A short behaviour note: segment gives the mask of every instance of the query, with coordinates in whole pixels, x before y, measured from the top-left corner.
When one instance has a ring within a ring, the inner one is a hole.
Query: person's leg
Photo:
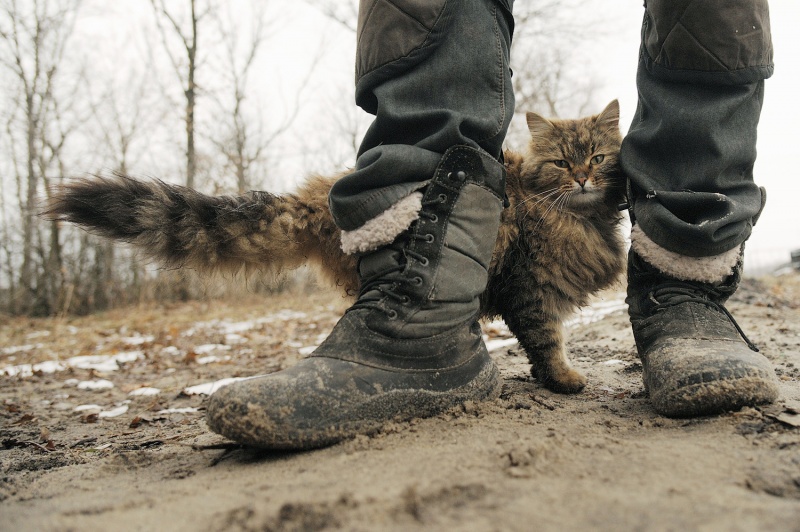
[[[207,418],[210,429],[240,442],[268,448],[303,449],[331,444],[354,435],[373,432],[389,420],[431,416],[469,400],[482,400],[498,393],[498,372],[483,343],[477,317],[503,206],[505,171],[499,160],[501,142],[514,109],[508,61],[512,22],[509,11],[497,0],[470,0],[430,2],[361,1],[359,66],[365,55],[375,53],[358,83],[358,101],[377,117],[366,138],[355,174],[337,184],[330,198],[332,212],[343,229],[342,248],[359,255],[360,295],[323,344],[308,358],[282,372],[233,384],[217,391],[208,402]],[[367,47],[365,40],[375,47],[387,47],[389,55]]]
[[[402,2],[383,0],[361,0],[356,81],[356,103],[376,116],[359,149],[356,171],[337,182],[330,195],[330,206],[338,226],[347,232],[357,229],[407,196],[432,176],[444,152],[454,146],[468,146],[482,150],[498,160],[501,156],[502,143],[514,112],[514,98],[509,66],[509,49],[513,31],[512,0]],[[401,12],[395,4],[407,9]]]
[[[768,361],[759,354],[723,306],[738,284],[744,243],[764,206],[765,192],[753,182],[753,167],[756,156],[756,131],[762,104],[764,81],[773,71],[767,0],[710,0],[705,2],[653,0],[647,1],[637,82],[639,102],[635,118],[622,146],[621,163],[630,180],[632,230],[629,263],[628,303],[634,334],[643,363],[645,383],[655,408],[663,414],[677,416],[703,415],[774,400],[778,396],[774,374]]]

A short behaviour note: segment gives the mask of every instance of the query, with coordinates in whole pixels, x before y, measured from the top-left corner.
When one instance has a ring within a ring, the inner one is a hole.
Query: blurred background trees
[[[69,227],[43,220],[38,215],[52,185],[68,177],[114,172],[159,178],[215,194],[265,189],[275,192],[291,191],[310,172],[329,173],[354,164],[358,144],[371,119],[353,104],[352,70],[357,14],[357,0],[309,0],[287,6],[285,2],[251,0],[0,0],[0,247],[0,313],[38,315],[84,313],[144,301],[225,295],[226,284],[191,278],[191,272],[163,271],[140,261],[128,250]],[[612,30],[608,24],[593,24],[574,31],[583,5],[573,0],[529,0],[517,3],[512,67],[519,112],[534,110],[552,116],[571,116],[596,111],[608,102],[593,101],[598,74],[588,69],[576,43]],[[525,137],[524,126],[508,137],[519,148]],[[261,284],[250,279],[251,290]]]

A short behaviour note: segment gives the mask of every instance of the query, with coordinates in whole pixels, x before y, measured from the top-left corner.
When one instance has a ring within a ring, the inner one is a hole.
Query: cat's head
[[[547,119],[535,113],[527,113],[527,121],[531,137],[528,154],[523,165],[523,186],[528,193],[557,202],[559,208],[579,211],[593,206],[598,202],[613,202],[618,200],[625,183],[619,166],[618,157],[622,138],[619,129],[619,104],[615,99],[598,115],[572,120]]]

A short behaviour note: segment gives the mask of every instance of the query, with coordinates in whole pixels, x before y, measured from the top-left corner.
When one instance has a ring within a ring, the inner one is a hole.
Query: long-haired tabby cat
[[[623,243],[619,228],[621,217],[617,207],[624,195],[624,180],[617,160],[622,136],[618,130],[619,110],[616,99],[598,115],[575,120],[548,120],[531,112],[526,116],[531,136],[527,154],[505,152],[509,206],[504,212],[490,267],[488,286],[482,298],[483,317],[501,316],[527,353],[534,374],[546,387],[559,392],[580,392],[587,379],[569,366],[564,350],[561,321],[585,303],[592,294],[613,284],[623,269]],[[275,195],[261,191],[238,196],[209,197],[192,190],[158,181],[141,181],[119,175],[113,177],[81,179],[57,188],[45,214],[51,218],[72,222],[107,237],[130,242],[145,255],[169,266],[183,266],[204,271],[239,271],[243,266],[274,270],[293,267],[310,260],[319,264],[324,274],[350,293],[358,292],[357,258],[341,252],[339,232],[328,209],[327,194],[336,177],[313,177],[293,195]]]

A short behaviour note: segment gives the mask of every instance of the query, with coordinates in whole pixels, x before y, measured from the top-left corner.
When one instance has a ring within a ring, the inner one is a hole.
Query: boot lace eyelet
[[[438,197],[440,203],[446,203],[448,199],[446,195],[444,194],[439,194]]]
[[[421,286],[423,283],[423,279],[420,277],[414,277],[411,281],[411,283],[415,286]]]
[[[420,260],[420,265],[424,267],[428,266],[430,261],[429,260],[428,258],[424,257]]]
[[[398,317],[398,313],[394,310],[392,309],[390,309],[386,312],[388,319],[393,320],[397,318]]]
[[[435,240],[435,235],[431,234],[426,234],[425,237],[425,242],[429,243],[429,244],[434,242]]]

